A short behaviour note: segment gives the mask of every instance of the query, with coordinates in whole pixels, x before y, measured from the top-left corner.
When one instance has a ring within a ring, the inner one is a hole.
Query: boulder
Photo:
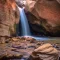
[[[29,59],[32,60],[38,60],[36,59],[41,60],[58,60],[58,56],[59,58],[58,54],[58,50],[54,48],[51,44],[47,43],[45,44],[44,44],[36,49],[34,51],[31,55]]]
[[[0,40],[2,36],[3,37],[6,37],[4,36],[10,37],[14,35],[16,35],[16,27],[19,22],[19,11],[15,2],[15,0],[0,0]]]
[[[25,10],[26,10],[32,13],[37,19],[38,20],[34,20],[38,22],[39,20],[39,24],[43,26],[46,30],[47,31],[52,34],[52,33],[55,34],[58,32],[60,32],[60,27],[59,29],[60,25],[60,6],[59,1],[55,0],[26,0],[26,6]],[[33,20],[32,21],[34,24]],[[42,18],[42,19],[41,20],[41,18]]]

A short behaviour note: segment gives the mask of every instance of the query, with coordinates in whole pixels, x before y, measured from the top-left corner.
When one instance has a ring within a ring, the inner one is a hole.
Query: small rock
[[[15,37],[11,39],[13,40],[11,41],[16,41],[14,42],[21,40]]]
[[[12,48],[11,51],[16,51],[16,49]]]
[[[0,43],[3,44],[5,43],[5,37],[0,37]]]
[[[36,49],[36,46],[28,46],[28,48],[32,48]]]

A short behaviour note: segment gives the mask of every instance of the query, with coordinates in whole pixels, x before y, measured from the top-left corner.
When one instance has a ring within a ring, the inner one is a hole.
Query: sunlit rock
[[[58,50],[53,47],[52,46],[51,44],[47,43],[48,44],[44,44],[36,49],[34,51],[31,55],[30,58],[30,60],[38,60],[36,59],[41,60],[58,60]]]

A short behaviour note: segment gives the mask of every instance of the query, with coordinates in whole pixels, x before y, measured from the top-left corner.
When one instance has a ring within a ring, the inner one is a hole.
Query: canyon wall
[[[60,0],[16,0],[17,5],[21,7],[21,8],[24,7],[25,7],[25,11],[30,24],[33,30],[38,31],[36,32],[41,32],[38,30],[41,30],[40,26],[41,27],[42,26],[44,30],[48,32],[49,33],[54,36],[55,34],[56,36],[60,34],[60,27],[59,29],[60,25]],[[36,27],[36,25],[37,25],[37,26]]]
[[[60,1],[58,0],[26,0],[26,10],[33,14],[37,19],[38,20],[34,20],[37,22],[45,28],[46,30],[47,31],[52,34],[53,33],[54,34],[58,32],[59,34],[60,30],[60,27],[59,29],[60,25]],[[32,19],[31,22],[33,22],[34,23]]]
[[[2,37],[6,36],[9,37],[16,35],[16,26],[19,22],[19,11],[15,2],[15,0],[0,0],[0,40],[1,38]]]

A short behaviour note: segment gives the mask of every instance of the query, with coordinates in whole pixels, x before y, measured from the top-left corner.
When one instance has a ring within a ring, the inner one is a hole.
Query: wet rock
[[[28,37],[25,39],[28,41],[30,41],[30,43],[33,43],[37,41],[33,38],[29,37]]]
[[[21,40],[25,40],[26,38],[25,37],[21,37]]]
[[[37,45],[41,45],[41,42],[37,42]]]

